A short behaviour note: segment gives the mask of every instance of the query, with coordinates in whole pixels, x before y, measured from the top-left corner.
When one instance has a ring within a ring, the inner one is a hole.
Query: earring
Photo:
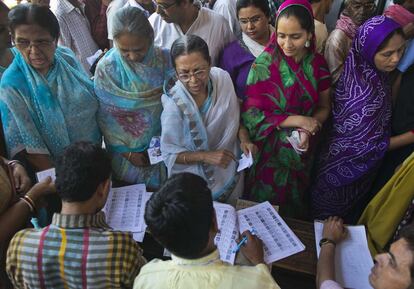
[[[308,48],[310,47],[310,42],[308,39],[305,43],[305,47]]]

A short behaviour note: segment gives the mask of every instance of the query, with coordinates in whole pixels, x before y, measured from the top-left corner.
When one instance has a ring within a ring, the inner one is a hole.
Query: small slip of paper
[[[86,58],[86,59],[88,63],[88,64],[92,66],[98,58],[98,57],[104,52],[100,49],[96,51],[93,55]]]
[[[36,175],[38,182],[42,182],[44,180],[49,176],[52,178],[52,182],[55,182],[56,179],[55,168],[51,168],[51,169],[46,170],[36,173]]]
[[[290,143],[296,152],[297,153],[300,155],[305,152],[306,152],[306,150],[299,148],[300,140],[300,135],[298,131],[294,130],[295,131],[292,131],[291,135],[287,137],[287,139]]]
[[[239,160],[239,164],[237,170],[237,172],[239,172],[243,170],[252,166],[253,162],[253,158],[251,152],[248,152],[250,153],[246,156],[247,155],[243,154],[241,159]]]
[[[163,161],[163,159],[160,147],[160,138],[159,136],[155,136],[151,138],[150,144],[148,150],[147,150],[151,166],[152,165],[153,165]]]

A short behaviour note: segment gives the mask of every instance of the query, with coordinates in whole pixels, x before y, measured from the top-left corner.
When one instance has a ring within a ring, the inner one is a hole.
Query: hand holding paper
[[[237,169],[237,172],[239,172],[247,168],[251,167],[253,163],[253,159],[252,154],[250,151],[249,154],[246,156],[244,153],[239,161],[239,165]]]

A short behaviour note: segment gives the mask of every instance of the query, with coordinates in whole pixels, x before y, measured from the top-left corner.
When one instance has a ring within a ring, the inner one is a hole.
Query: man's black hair
[[[55,184],[59,195],[63,201],[70,202],[80,202],[89,200],[93,195],[100,184],[109,179],[111,174],[111,161],[106,151],[99,146],[88,142],[78,142],[68,146],[65,150],[63,154],[58,160],[56,166],[56,179]]]
[[[212,226],[212,222],[214,211],[211,192],[207,185],[206,181],[201,177],[190,173],[181,173],[174,175],[168,179],[158,192],[154,193],[147,204],[145,212],[145,220],[149,230],[157,241],[176,256],[188,259],[194,259],[202,257],[203,252],[207,245],[209,240],[209,233]]]

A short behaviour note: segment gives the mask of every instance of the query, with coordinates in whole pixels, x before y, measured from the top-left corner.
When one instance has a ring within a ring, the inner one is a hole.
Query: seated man
[[[148,202],[145,213],[145,220],[151,233],[158,242],[172,253],[172,261],[153,260],[143,268],[134,283],[134,289],[142,289],[146,288],[157,289],[171,288],[184,289],[196,288],[201,289],[232,288],[245,289],[275,289],[280,288],[272,277],[263,259],[263,248],[260,240],[248,232],[242,234],[248,238],[246,244],[242,248],[242,253],[256,266],[232,266],[221,261],[219,257],[219,253],[214,243],[214,239],[218,230],[216,217],[213,205],[211,191],[202,177],[188,173],[180,173],[172,176],[158,192],[154,193]]]
[[[390,251],[382,254],[378,254],[375,258],[375,264],[368,278],[371,285],[374,289],[404,289],[413,288],[414,283],[411,272],[414,272],[414,226],[411,225],[404,228],[400,234],[400,239],[391,244]],[[316,280],[318,289],[343,289],[339,284],[334,281],[335,275],[335,245],[345,239],[347,234],[346,228],[343,225],[342,220],[336,217],[331,217],[324,223],[323,238],[329,239],[322,244],[318,263]]]
[[[62,212],[53,216],[52,224],[40,230],[32,229],[23,230],[17,233],[10,243],[7,255],[7,272],[15,288],[131,288],[134,279],[141,267],[146,262],[141,254],[140,249],[129,233],[111,231],[105,221],[105,214],[100,211],[105,204],[110,187],[111,162],[105,151],[100,147],[87,142],[81,142],[70,145],[66,148],[63,155],[56,165],[56,189],[62,200]]]
[[[157,13],[153,14],[148,18],[154,30],[154,45],[170,49],[174,41],[178,38],[184,35],[194,34],[204,39],[208,45],[213,67],[218,64],[219,55],[225,46],[236,38],[231,30],[227,21],[223,16],[207,8],[199,7],[200,2],[196,0],[157,0]]]

